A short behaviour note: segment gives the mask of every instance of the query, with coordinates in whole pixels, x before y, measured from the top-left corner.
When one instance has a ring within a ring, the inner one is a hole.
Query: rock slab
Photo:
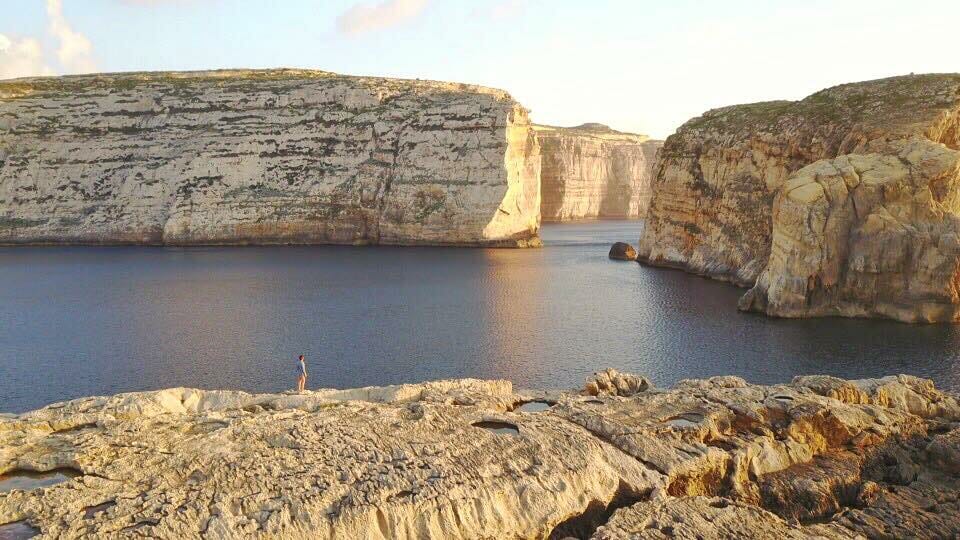
[[[39,532],[43,538],[128,537],[183,538],[591,538],[850,538],[952,538],[960,533],[960,407],[954,397],[937,391],[929,381],[908,376],[852,381],[819,376],[797,378],[789,384],[758,387],[733,376],[683,381],[670,389],[657,389],[642,377],[608,370],[591,377],[584,392],[516,392],[507,381],[451,380],[401,386],[256,395],[233,391],[205,391],[181,388],[74,400],[19,415],[0,416],[0,526]],[[2,475],[73,470],[60,484],[4,490]],[[530,413],[517,407],[533,398],[550,403],[547,409]]]

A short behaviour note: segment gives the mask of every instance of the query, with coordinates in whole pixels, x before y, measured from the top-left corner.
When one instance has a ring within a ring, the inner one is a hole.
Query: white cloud
[[[130,5],[139,6],[151,6],[169,4],[183,4],[196,1],[197,0],[120,0],[121,3]]]
[[[74,31],[64,16],[62,9],[62,0],[47,0],[46,9],[49,20],[49,32],[60,42],[56,53],[59,61],[65,71],[75,73],[88,73],[96,71],[96,64],[93,58],[93,47],[88,38],[81,33]]]
[[[59,66],[59,70],[55,70],[47,63],[44,48],[38,39],[30,37],[16,38],[0,33],[0,79],[34,76],[52,75],[57,72],[76,73],[89,73],[97,70],[93,55],[93,45],[87,37],[73,29],[63,14],[62,0],[46,0],[46,12],[48,19],[48,31],[58,44],[55,53]]]
[[[417,16],[425,9],[429,0],[384,0],[377,3],[368,2],[356,4],[338,17],[337,22],[337,27],[340,32],[349,35],[357,35],[380,30],[399,25]]]
[[[5,79],[39,75],[49,75],[54,73],[44,62],[41,44],[35,39],[29,38],[15,39],[0,33],[0,79]]]
[[[526,0],[499,0],[492,3],[488,8],[488,16],[496,20],[500,20],[509,19],[519,15],[526,9]]]

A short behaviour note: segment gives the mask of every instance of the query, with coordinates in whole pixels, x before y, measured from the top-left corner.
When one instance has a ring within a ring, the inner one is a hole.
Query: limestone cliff
[[[248,70],[182,73],[132,73],[0,81],[0,243],[139,244],[256,244],[289,243],[476,245],[525,245],[539,242],[539,149],[525,110],[503,91],[460,84],[347,76],[304,70]]]
[[[711,111],[688,122],[666,141],[657,168],[654,195],[638,251],[640,261],[671,266],[755,288],[741,303],[741,307],[783,316],[845,315],[889,317],[906,321],[954,321],[959,315],[960,250],[956,248],[956,219],[959,214],[957,161],[960,148],[960,75],[919,75],[850,84],[825,90],[798,102],[774,102],[730,107]]]
[[[599,124],[586,124],[573,128],[561,128],[546,126],[535,126],[542,152],[541,211],[544,222],[594,218],[639,218],[645,215],[652,194],[650,186],[656,153],[663,143],[644,136],[619,132]]]
[[[898,153],[885,154],[849,155],[814,163],[792,175],[774,199],[772,248],[769,261],[756,284],[742,299],[739,307],[786,317],[819,315],[882,316],[910,322],[960,321],[960,152],[918,137],[903,146]]]
[[[134,537],[169,538],[598,538],[903,538],[955,538],[960,532],[960,404],[927,381],[907,376],[849,382],[828,377],[799,377],[789,384],[756,387],[734,376],[682,382],[669,390],[656,390],[646,379],[607,371],[586,384],[589,392],[515,392],[507,381],[458,380],[391,387],[264,395],[183,388],[70,401],[16,416],[0,415],[0,536],[41,534],[45,538]],[[528,412],[519,404],[536,399],[543,401],[538,412]]]

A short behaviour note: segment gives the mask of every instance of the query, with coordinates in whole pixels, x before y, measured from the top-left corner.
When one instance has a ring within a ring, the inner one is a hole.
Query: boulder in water
[[[634,247],[628,243],[620,242],[614,243],[609,252],[609,259],[635,261],[637,258],[637,253]]]

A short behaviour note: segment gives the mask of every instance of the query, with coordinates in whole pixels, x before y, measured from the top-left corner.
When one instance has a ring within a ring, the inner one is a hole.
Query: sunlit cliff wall
[[[560,221],[595,218],[640,218],[645,215],[652,193],[650,187],[657,150],[662,146],[662,141],[651,140],[646,136],[618,132],[599,124],[586,124],[572,128],[559,128],[547,126],[535,126],[543,157],[542,172],[542,216],[544,221]]]
[[[299,243],[497,246],[523,246],[539,243],[539,148],[525,110],[504,91],[460,84],[343,76],[325,72],[294,70],[116,74],[0,81],[0,244],[254,244]]]
[[[753,288],[740,302],[740,308],[785,317],[828,316],[884,317],[913,322],[960,321],[960,75],[910,75],[843,85],[821,91],[797,102],[782,101],[734,106],[710,111],[686,123],[665,142],[658,162],[652,202],[638,250],[641,262],[675,267]]]

